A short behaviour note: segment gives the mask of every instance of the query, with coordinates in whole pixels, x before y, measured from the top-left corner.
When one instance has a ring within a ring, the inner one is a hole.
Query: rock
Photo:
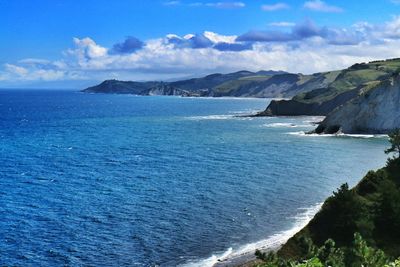
[[[329,114],[320,124],[315,131],[317,133],[323,133],[330,134],[340,132],[351,134],[385,134],[396,128],[400,128],[400,79],[398,75],[379,83],[373,88],[366,92],[362,93],[352,100],[338,107]]]

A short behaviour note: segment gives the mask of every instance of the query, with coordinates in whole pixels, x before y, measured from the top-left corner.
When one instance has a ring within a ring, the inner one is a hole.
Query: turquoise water
[[[383,151],[387,143],[385,138],[324,137],[304,136],[300,132],[312,129],[312,122],[319,118],[238,118],[234,115],[265,109],[268,99],[230,99],[162,97],[141,97],[121,95],[84,94],[70,91],[22,91],[0,90],[0,265],[43,266],[155,266],[175,266],[181,264],[206,265],[213,255],[235,253],[245,246],[293,228],[304,210],[322,201],[344,182],[354,185],[368,170],[383,166],[386,158]]]

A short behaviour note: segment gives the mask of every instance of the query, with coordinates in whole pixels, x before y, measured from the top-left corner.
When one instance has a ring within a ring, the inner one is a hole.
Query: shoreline
[[[264,252],[275,251],[279,249],[283,245],[293,236],[308,224],[309,222],[320,209],[323,203],[318,203],[306,208],[298,208],[299,212],[293,216],[294,222],[290,228],[269,236],[265,239],[255,242],[246,244],[237,248],[229,248],[224,252],[218,254],[214,254],[209,257],[186,263],[178,266],[185,267],[248,267],[258,262],[255,256],[255,250],[260,250]]]

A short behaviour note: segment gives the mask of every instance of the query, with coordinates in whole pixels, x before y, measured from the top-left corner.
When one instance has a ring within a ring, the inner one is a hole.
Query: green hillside
[[[391,59],[387,60],[356,64],[346,69],[330,73],[332,78],[330,83],[320,86],[317,83],[312,90],[304,90],[300,92],[290,100],[276,101],[272,101],[269,107],[259,115],[326,115],[337,107],[342,105],[352,99],[370,89],[372,85],[376,85],[380,82],[386,80],[400,71],[400,59]]]
[[[307,266],[328,266],[327,261],[329,254],[331,261],[336,259],[336,264],[330,262],[330,266],[383,266],[390,261],[400,257],[400,130],[396,130],[396,132],[390,135],[391,147],[387,152],[395,152],[395,157],[388,159],[386,167],[375,171],[370,171],[353,189],[349,189],[347,184],[343,185],[325,201],[321,209],[309,223],[308,225],[293,237],[279,250],[277,255],[268,255],[258,252],[259,257],[268,262],[259,266],[296,266],[289,264],[290,260],[301,261],[315,257],[326,263],[319,265],[303,265]],[[363,260],[367,261],[361,264]]]

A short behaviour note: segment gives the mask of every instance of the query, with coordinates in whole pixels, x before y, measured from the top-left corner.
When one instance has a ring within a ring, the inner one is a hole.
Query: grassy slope
[[[368,243],[383,250],[386,254],[396,258],[400,256],[400,159],[389,161],[387,166],[377,171],[370,171],[360,182],[356,187],[350,190],[342,188],[331,197],[327,199],[320,210],[308,225],[286,243],[279,252],[280,255],[286,258],[298,259],[303,257],[305,252],[302,250],[301,241],[305,236],[311,238],[316,245],[320,246],[329,238],[333,239],[341,247],[347,247],[351,246],[354,232],[359,232],[366,239]]]
[[[368,83],[384,79],[390,76],[400,68],[400,59],[394,59],[390,60],[371,62],[367,64],[356,64],[347,69],[340,71],[334,81],[324,88],[316,88],[310,92],[302,93],[294,97],[293,100],[304,103],[320,103],[328,101],[345,92],[351,90],[364,87]]]
[[[312,75],[292,74],[264,75],[258,75],[243,77],[239,79],[231,80],[221,84],[213,88],[216,95],[230,95],[234,96],[245,95],[250,95],[262,97],[291,97],[300,92],[306,92],[325,86],[334,80],[338,74],[338,72],[329,72],[325,73],[317,73]]]

